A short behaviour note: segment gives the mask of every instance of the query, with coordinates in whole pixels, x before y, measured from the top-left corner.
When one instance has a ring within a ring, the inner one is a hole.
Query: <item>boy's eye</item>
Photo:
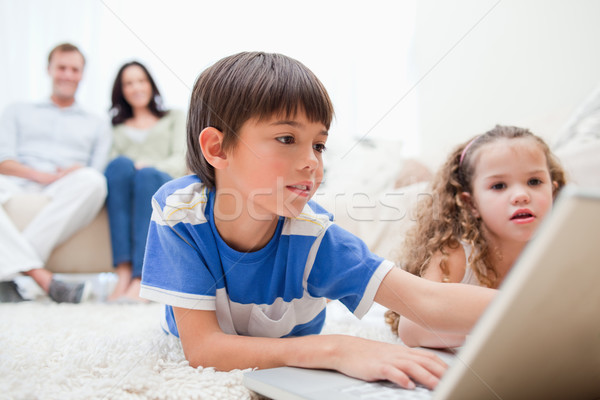
[[[542,181],[540,179],[536,178],[531,178],[530,180],[529,178],[528,184],[531,186],[536,186],[542,184]]]
[[[324,152],[326,149],[326,147],[324,143],[318,143],[313,145],[314,150],[320,153]]]
[[[491,187],[492,190],[500,190],[506,188],[506,187],[505,183],[495,183],[497,184],[493,184]]]
[[[282,137],[278,137],[275,139],[284,144],[293,144],[294,142],[294,137],[292,136],[280,136]]]

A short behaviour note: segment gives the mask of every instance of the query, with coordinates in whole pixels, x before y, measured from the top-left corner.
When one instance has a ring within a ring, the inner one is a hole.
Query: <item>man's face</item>
[[[65,52],[57,51],[52,56],[48,68],[48,73],[52,80],[52,96],[60,100],[73,100],[80,81],[82,77],[84,65],[84,60],[81,54],[76,51],[69,51]]]

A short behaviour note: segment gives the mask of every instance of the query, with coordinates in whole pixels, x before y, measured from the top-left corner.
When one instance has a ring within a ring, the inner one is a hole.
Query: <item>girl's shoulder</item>
[[[431,259],[427,268],[422,276],[427,279],[442,282],[449,282],[458,283],[462,281],[465,275],[467,260],[467,256],[464,247],[459,242],[456,246],[446,246],[443,252],[439,250],[435,252]]]

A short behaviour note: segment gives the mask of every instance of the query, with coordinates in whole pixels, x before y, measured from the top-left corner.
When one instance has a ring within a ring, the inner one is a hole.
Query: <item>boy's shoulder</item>
[[[161,186],[158,191],[154,194],[153,199],[159,206],[163,213],[164,217],[170,220],[174,218],[181,218],[181,213],[188,214],[190,211],[196,214],[199,208],[202,215],[204,211],[204,207],[208,200],[209,192],[207,188],[196,175],[187,175],[170,181]]]
[[[305,236],[318,236],[325,231],[332,225],[333,215],[327,211],[317,203],[311,200],[306,205],[298,216],[294,218],[288,218],[288,222],[284,227],[282,234]]]
[[[167,198],[176,193],[190,193],[204,190],[205,186],[197,176],[192,174],[170,180],[161,186],[154,195],[155,199],[161,203],[164,203]]]

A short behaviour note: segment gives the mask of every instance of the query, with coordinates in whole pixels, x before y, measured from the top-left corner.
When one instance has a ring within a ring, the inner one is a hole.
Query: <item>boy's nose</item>
[[[313,170],[318,167],[319,161],[315,154],[315,150],[311,147],[310,151],[306,152],[306,153],[303,158],[302,163],[303,163],[302,168],[308,168],[309,170]]]

